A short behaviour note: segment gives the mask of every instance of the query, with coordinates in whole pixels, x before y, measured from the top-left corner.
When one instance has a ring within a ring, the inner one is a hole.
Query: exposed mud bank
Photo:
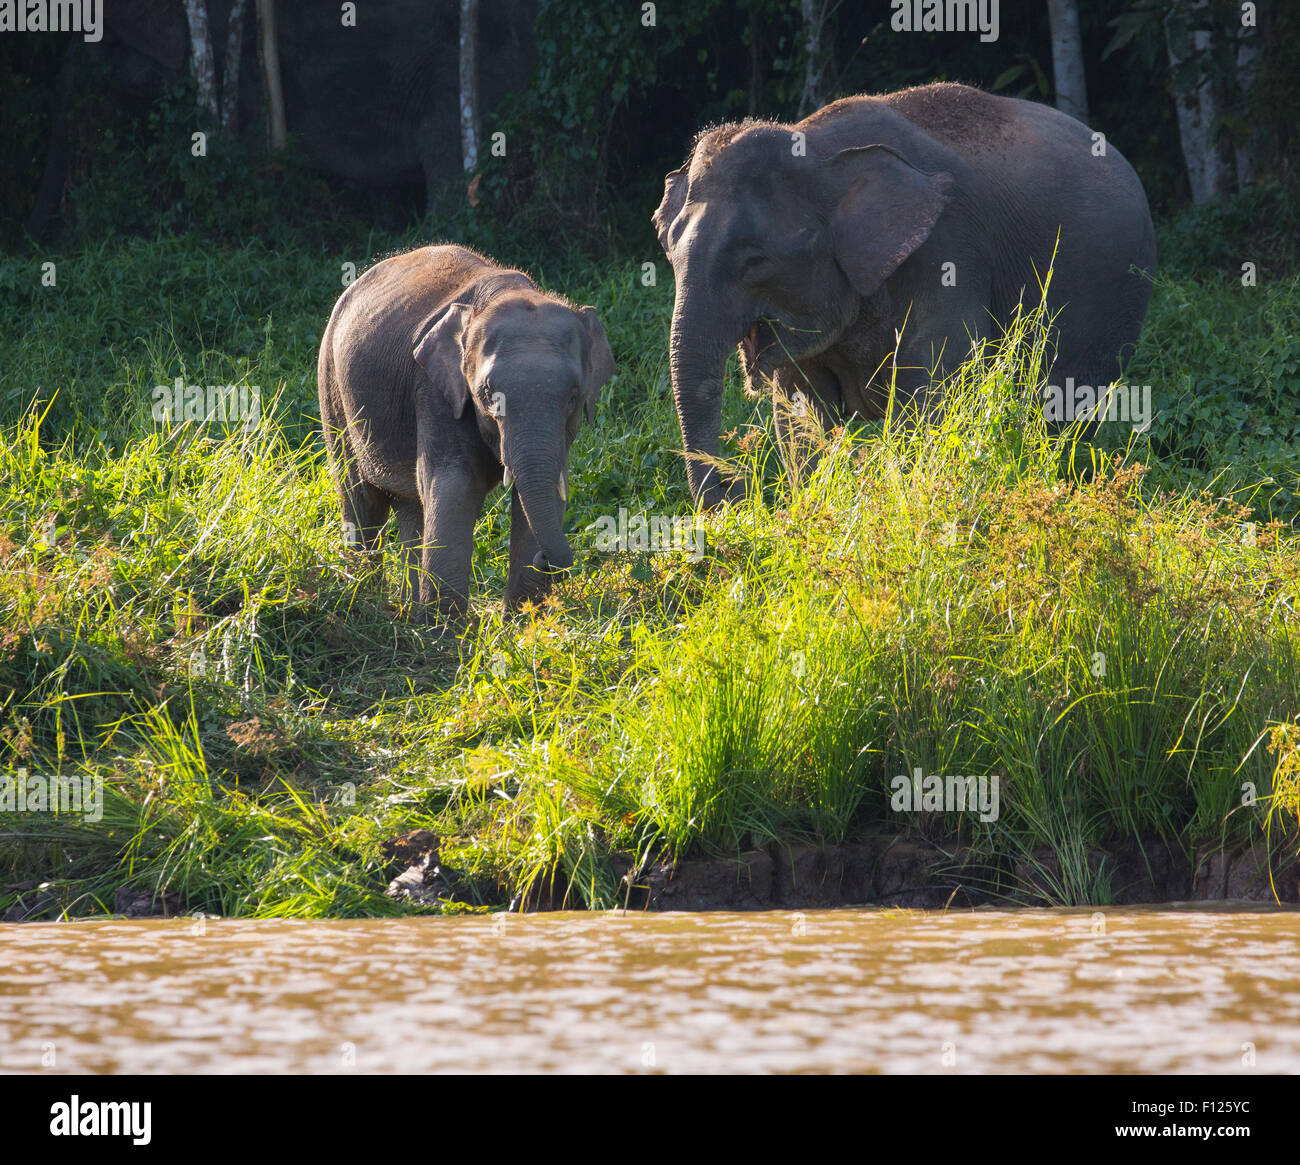
[[[1264,844],[1231,850],[1206,847],[1193,854],[1161,841],[1127,842],[1093,850],[1065,871],[1056,853],[1044,848],[1015,861],[995,862],[965,846],[881,833],[830,846],[774,844],[732,856],[657,862],[636,871],[630,858],[614,854],[611,860],[621,903],[632,909],[671,911],[807,909],[862,905],[926,908],[1074,903],[1119,906],[1194,901],[1300,902],[1300,860],[1274,857],[1272,871]],[[499,887],[479,884],[441,862],[438,836],[418,829],[385,843],[383,876],[391,897],[426,906],[462,903],[488,907],[501,903]],[[18,894],[0,922],[40,921],[80,912],[62,900],[54,883],[26,882],[2,887]],[[174,893],[119,887],[113,898],[113,913],[120,917],[177,916],[195,909]],[[583,900],[558,877],[512,899],[508,909],[527,912],[582,908]]]
[[[1056,854],[1044,848],[1025,860],[993,867],[985,856],[916,839],[882,836],[827,847],[775,845],[728,860],[693,860],[655,865],[633,890],[632,902],[657,910],[813,908],[868,904],[920,908],[990,904],[1040,905],[1063,900],[1062,888],[1094,887],[1098,904],[1128,905],[1203,900],[1275,901],[1300,902],[1300,868],[1294,862],[1270,875],[1267,853],[1262,844],[1233,854],[1217,850],[1190,856],[1159,841],[1086,854],[1087,877],[1064,878]]]
[[[0,917],[0,922],[44,921],[60,917],[67,905],[53,882],[40,883],[30,880],[1,886],[0,891],[7,893],[16,892],[17,898]],[[144,891],[124,886],[115,891],[113,899],[113,914],[124,918],[171,917],[184,913],[179,896],[171,892]]]
[[[1208,848],[1192,855],[1158,840],[1089,851],[1076,870],[1067,873],[1053,851],[1042,849],[1021,860],[994,865],[968,848],[882,834],[843,844],[826,846],[775,844],[731,857],[664,861],[634,873],[630,859],[615,860],[627,907],[663,911],[810,909],[855,905],[878,905],[920,908],[990,904],[1040,905],[1095,896],[1096,904],[1129,905],[1190,901],[1261,901],[1300,902],[1300,864],[1293,860],[1271,867],[1263,844],[1235,851]],[[427,904],[463,896],[456,874],[439,866],[435,837],[426,833],[427,850],[389,885],[391,894]],[[558,880],[512,902],[510,909],[530,911],[571,908],[580,905]]]

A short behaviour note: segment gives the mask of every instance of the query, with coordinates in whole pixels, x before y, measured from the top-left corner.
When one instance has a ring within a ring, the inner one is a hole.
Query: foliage
[[[1171,95],[1191,94],[1206,86],[1213,91],[1218,114],[1213,136],[1221,147],[1248,147],[1256,164],[1276,181],[1295,182],[1291,168],[1296,130],[1293,77],[1300,66],[1300,12],[1290,5],[1245,5],[1233,0],[1127,0],[1120,11],[1106,22],[1114,32],[1099,55],[1102,63],[1127,56],[1135,69],[1148,74],[1165,74],[1165,87]],[[1170,49],[1178,56],[1179,65],[1170,67]],[[1197,48],[1196,35],[1205,34],[1205,46]],[[1253,19],[1250,25],[1244,23],[1248,6]]]
[[[59,55],[64,48],[54,37],[21,37],[11,35],[0,37],[0,126],[4,126],[5,142],[4,149],[5,165],[0,171],[0,240],[20,237],[33,206],[44,165],[50,121],[49,108],[60,64]]]
[[[240,244],[256,238],[273,245],[287,228],[295,232],[300,228],[283,214],[286,186],[294,189],[295,215],[329,219],[338,215],[326,183],[309,172],[292,147],[268,159],[259,146],[218,132],[206,111],[197,108],[193,81],[173,85],[150,108],[142,125],[126,117],[103,114],[92,152],[84,156],[68,192],[69,213],[79,237],[99,241],[120,233],[152,237],[181,235],[193,231],[221,244]],[[194,134],[204,132],[203,156],[195,156]],[[141,198],[140,174],[148,174],[148,198]]]
[[[719,7],[718,0],[708,0],[685,9],[659,5],[651,25],[639,5],[583,7],[556,0],[541,0],[536,21],[538,64],[525,92],[507,98],[497,116],[497,124],[508,140],[527,141],[529,169],[524,172],[532,183],[544,184],[544,202],[549,213],[574,198],[579,220],[590,226],[603,204],[611,131],[619,112],[633,102],[643,107],[660,76],[683,64],[682,49],[699,34],[701,26]],[[520,199],[510,180],[519,181],[522,174],[517,167],[490,172],[486,187],[505,205],[512,197],[517,212]]]
[[[1294,534],[1226,500],[1202,495],[1179,450],[1138,445],[1073,476],[1067,443],[1036,421],[1024,343],[986,349],[952,384],[943,423],[911,432],[839,431],[824,439],[816,472],[789,478],[781,469],[768,405],[727,394],[727,451],[760,486],[746,503],[707,519],[708,554],[604,554],[593,548],[596,519],[619,511],[689,516],[664,356],[671,286],[642,287],[637,263],[540,262],[538,276],[601,311],[620,369],[573,451],[568,532],[580,559],[573,576],[530,617],[503,617],[506,503],[494,496],[477,529],[473,619],[459,638],[442,639],[400,617],[392,545],[378,576],[344,550],[314,424],[310,359],[338,279],[334,258],[304,249],[211,248],[190,240],[122,243],[58,260],[81,265],[81,289],[40,302],[27,333],[0,341],[4,435],[0,450],[0,770],[99,775],[105,784],[105,820],[24,814],[0,822],[7,882],[48,881],[56,910],[108,910],[117,887],[170,890],[190,909],[265,916],[388,913],[382,840],[417,826],[441,835],[444,858],[495,904],[544,881],[578,904],[609,905],[619,891],[617,855],[726,852],[767,839],[837,839],[869,827],[963,837],[998,871],[1045,849],[1062,860],[1052,901],[1103,901],[1107,892],[1071,859],[1088,846],[1155,834],[1187,847],[1249,840],[1266,827],[1275,767],[1279,782],[1269,844],[1293,847],[1294,764],[1265,745],[1300,709]],[[1244,310],[1240,287],[1163,281],[1137,362],[1156,384],[1224,347],[1183,353],[1189,338],[1231,337],[1243,369],[1266,368],[1295,314],[1294,287]],[[183,376],[263,385],[268,408],[256,431],[160,427],[146,416],[150,387]],[[927,772],[1000,773],[1005,781],[999,822],[898,817],[888,810],[889,779],[917,764]],[[167,324],[151,346],[124,342],[157,308],[132,305],[152,273],[170,268],[163,290],[179,304],[206,286],[241,290]],[[0,271],[7,288],[25,288],[26,263]],[[1161,438],[1175,444],[1206,419],[1187,418]],[[1244,780],[1261,791],[1258,806],[1239,805]]]

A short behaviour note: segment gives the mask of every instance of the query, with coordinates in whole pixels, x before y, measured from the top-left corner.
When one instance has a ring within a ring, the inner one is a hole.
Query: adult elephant
[[[851,414],[880,417],[897,342],[897,393],[923,404],[934,371],[954,367],[969,352],[972,337],[988,335],[1007,322],[1023,293],[1035,301],[1056,249],[1048,306],[1057,316],[1055,381],[1103,386],[1112,382],[1146,315],[1155,256],[1154,234],[1143,185],[1117,149],[1076,120],[1048,106],[989,94],[958,84],[935,84],[890,94],[840,99],[797,124],[725,124],[700,134],[685,165],[668,175],[654,222],[677,279],[671,338],[671,374],[693,495],[704,505],[715,505],[738,487],[722,483],[707,458],[719,455],[722,373],[729,350],[739,344],[745,373],[752,386],[769,377],[785,396],[801,392],[824,423]]]

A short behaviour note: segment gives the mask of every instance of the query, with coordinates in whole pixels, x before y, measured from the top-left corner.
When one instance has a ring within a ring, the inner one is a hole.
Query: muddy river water
[[[148,920],[26,924],[0,927],[0,1070],[92,1072],[782,1071],[1275,1073],[1300,1071],[1300,911],[1199,905],[1195,908],[930,912],[873,909],[743,914],[548,914],[348,921]]]

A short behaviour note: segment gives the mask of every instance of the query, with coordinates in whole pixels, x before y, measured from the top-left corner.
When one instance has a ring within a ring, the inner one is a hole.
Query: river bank
[[[777,844],[725,857],[652,861],[640,868],[628,855],[613,855],[610,869],[619,882],[621,908],[642,911],[741,911],[829,909],[850,906],[876,906],[915,909],[1034,906],[1065,895],[1059,856],[1045,846],[1018,859],[991,864],[986,855],[968,845],[877,832],[839,845]],[[1156,838],[1139,843],[1116,840],[1114,848],[1089,850],[1082,864],[1099,893],[1094,906],[1156,905],[1172,902],[1286,904],[1300,903],[1300,861],[1271,859],[1266,846],[1258,844],[1230,851],[1208,847],[1191,855]],[[387,842],[388,897],[415,908],[440,912],[477,907],[492,901],[500,887],[471,885],[460,873],[441,864],[436,836],[424,829]],[[583,899],[562,876],[518,891],[504,908],[511,912],[547,912],[572,909]],[[46,921],[61,914],[60,900],[45,887],[32,882],[2,887],[16,898],[2,918],[7,922]],[[193,913],[174,895],[124,889],[114,896],[112,915],[129,918],[172,917]]]
[[[1295,283],[1244,297],[1235,283],[1160,282],[1131,380],[1155,386],[1152,431],[1103,428],[1093,446],[1045,429],[1036,392],[1043,324],[1028,313],[1003,343],[985,345],[946,387],[942,421],[913,431],[867,424],[801,436],[817,464],[787,473],[770,404],[727,393],[725,453],[754,488],[746,501],[695,519],[685,490],[663,344],[672,289],[640,286],[635,262],[580,270],[562,288],[599,308],[621,368],[573,450],[567,529],[578,563],[545,603],[517,618],[501,614],[509,499],[496,496],[477,529],[471,618],[445,635],[398,607],[398,558],[391,542],[378,569],[347,549],[312,413],[312,349],[336,287],[311,282],[314,259],[300,251],[277,258],[275,285],[298,297],[275,315],[237,268],[247,257],[195,249],[189,275],[240,288],[228,351],[262,353],[251,364],[182,330],[141,346],[98,349],[85,329],[129,301],[141,327],[157,318],[159,245],[133,241],[66,301],[43,300],[36,326],[0,351],[32,383],[59,386],[54,408],[24,412],[0,433],[0,776],[17,798],[0,804],[0,915],[60,917],[167,909],[239,917],[350,917],[541,904],[605,910],[643,894],[645,905],[914,900],[941,906],[954,894],[1069,906],[1259,891],[1238,854],[1270,851],[1281,898],[1300,839],[1300,585],[1291,477],[1250,485],[1241,468],[1217,478],[1210,448],[1184,442],[1160,418],[1181,415],[1205,345],[1232,338],[1222,371],[1244,395],[1283,402],[1300,314]],[[253,428],[161,423],[150,417],[151,385],[172,385],[194,344],[204,353],[184,382],[263,385]],[[388,840],[428,829],[469,901],[426,906],[392,896]],[[633,518],[692,521],[703,542],[600,548],[601,530],[641,530]],[[989,806],[895,804],[906,773],[922,782],[975,781]],[[69,351],[86,348],[82,379],[58,380]],[[49,803],[55,781],[80,792],[77,806]]]
[[[973,846],[877,832],[839,845],[774,844],[727,857],[652,861],[640,867],[628,855],[616,855],[611,862],[622,892],[621,908],[653,911],[732,911],[824,909],[868,905],[916,909],[1030,906],[1064,895],[1062,872],[1057,852],[1043,846],[1019,859],[993,863]],[[1290,904],[1300,902],[1300,861],[1271,861],[1267,846],[1255,845],[1233,851],[1211,848],[1192,854],[1150,837],[1141,843],[1116,840],[1113,848],[1088,850],[1081,863],[1099,893],[1096,900],[1079,905],[1151,905],[1172,902],[1244,902]],[[390,842],[393,851],[413,860],[389,884],[388,893],[396,899],[430,907],[483,899],[440,863],[437,838],[425,830]],[[562,878],[530,887],[510,901],[510,911],[556,911],[579,899]]]

